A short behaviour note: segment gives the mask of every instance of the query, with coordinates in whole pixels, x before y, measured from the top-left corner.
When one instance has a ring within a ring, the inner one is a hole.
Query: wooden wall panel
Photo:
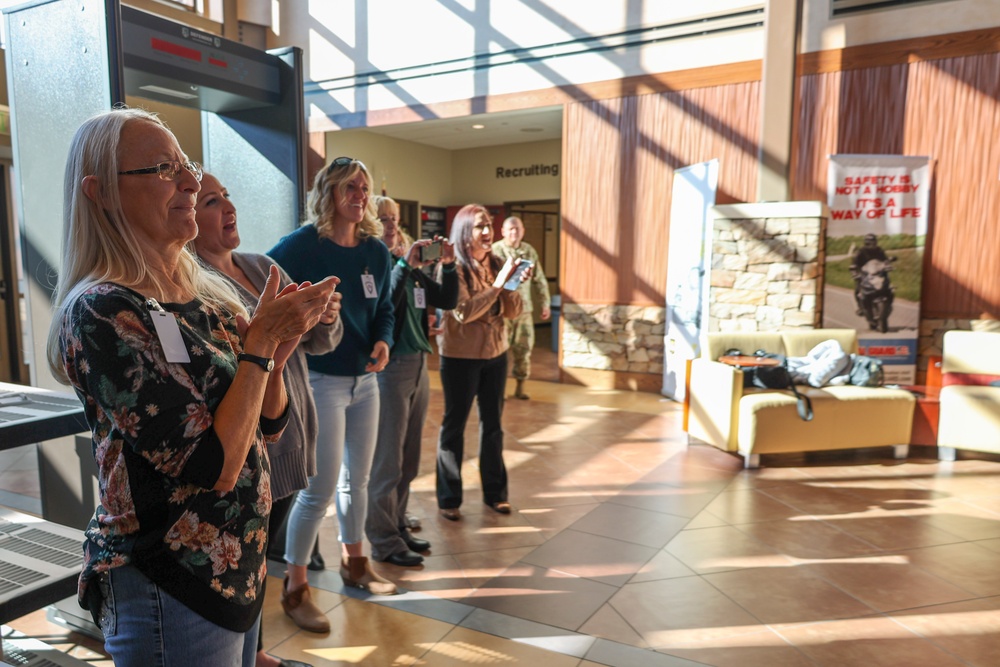
[[[577,303],[664,305],[671,187],[674,169],[714,158],[720,159],[718,204],[752,200],[755,195],[759,138],[759,81],[567,105],[563,149],[564,176],[561,289],[566,300]]]
[[[931,217],[925,263],[922,305],[923,317],[976,317],[985,312],[1000,316],[1000,225],[997,221],[1000,192],[1000,154],[995,133],[1000,121],[1000,54],[987,54],[900,63],[838,72],[810,74],[800,78],[792,172],[792,196],[796,199],[826,199],[828,155],[838,153],[928,155],[934,162],[934,180],[931,193]]]
[[[1000,53],[922,62],[911,65],[906,121],[907,130],[906,153],[934,157],[933,221],[926,254],[923,305],[925,316],[978,318],[984,312],[1000,317],[1000,149],[997,131],[1000,126]]]

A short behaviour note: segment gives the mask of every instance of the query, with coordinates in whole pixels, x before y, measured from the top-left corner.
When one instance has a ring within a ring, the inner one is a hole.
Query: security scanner
[[[70,140],[81,123],[95,113],[126,102],[141,106],[182,107],[200,117],[201,152],[205,168],[217,176],[240,203],[241,250],[262,253],[299,224],[305,195],[305,115],[302,88],[302,51],[296,47],[262,51],[122,4],[117,0],[39,0],[3,10],[7,37],[6,55],[13,155],[18,187],[16,198],[31,336],[31,384],[48,386],[44,346],[60,255],[63,177]],[[160,115],[170,127],[169,108]],[[189,153],[196,147],[182,145]]]

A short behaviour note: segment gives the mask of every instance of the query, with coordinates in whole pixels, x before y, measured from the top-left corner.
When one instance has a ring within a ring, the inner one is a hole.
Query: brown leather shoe
[[[441,516],[451,521],[459,521],[461,517],[461,511],[457,508],[441,508],[439,511]]]
[[[319,633],[328,633],[330,629],[330,621],[312,601],[309,585],[304,583],[293,591],[288,591],[288,579],[286,574],[281,594],[281,605],[286,615],[290,617],[298,627],[307,631]]]
[[[345,586],[355,587],[366,590],[375,595],[395,595],[398,591],[396,585],[376,573],[372,568],[367,557],[362,556],[358,557],[349,557],[346,562],[341,560],[340,575]]]

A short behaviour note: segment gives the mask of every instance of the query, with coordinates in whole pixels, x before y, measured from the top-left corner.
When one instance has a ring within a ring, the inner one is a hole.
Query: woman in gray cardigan
[[[285,365],[284,376],[290,411],[287,427],[279,441],[267,447],[271,466],[271,484],[273,503],[269,526],[269,537],[275,534],[288,513],[296,491],[307,487],[309,477],[316,473],[315,453],[318,427],[316,409],[309,383],[305,354],[323,354],[334,349],[343,335],[343,326],[339,317],[340,295],[336,294],[318,326],[302,337],[295,351]],[[234,252],[240,243],[236,220],[236,208],[230,200],[228,192],[213,175],[204,173],[196,206],[196,218],[199,230],[198,237],[191,242],[193,249],[203,263],[230,279],[251,312],[256,305],[273,260],[265,255]],[[327,618],[312,604],[307,588],[297,606],[290,615],[301,626],[300,621],[316,626],[325,624],[329,630]],[[256,667],[295,667],[305,664],[287,660],[280,661],[264,652],[259,642]],[[279,268],[282,288],[292,282],[286,273]]]

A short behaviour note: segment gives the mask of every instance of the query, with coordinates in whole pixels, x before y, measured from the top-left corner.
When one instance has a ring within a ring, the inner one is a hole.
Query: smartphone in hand
[[[419,248],[420,261],[425,262],[436,261],[441,257],[442,247],[442,241],[438,239],[427,245],[421,246]]]
[[[528,260],[522,260],[516,267],[514,271],[504,285],[504,289],[512,291],[517,290],[521,283],[521,277],[527,270],[533,266],[533,262]]]

